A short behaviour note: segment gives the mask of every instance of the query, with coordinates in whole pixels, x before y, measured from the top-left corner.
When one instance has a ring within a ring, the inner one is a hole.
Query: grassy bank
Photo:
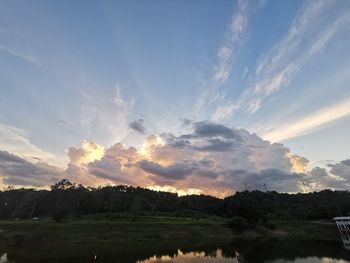
[[[109,242],[115,245],[123,245],[148,242],[165,242],[177,240],[196,241],[200,240],[221,239],[226,239],[231,237],[230,229],[227,228],[224,221],[219,219],[197,219],[161,217],[149,217],[134,219],[122,218],[118,219],[88,218],[68,219],[61,223],[57,223],[49,219],[37,221],[22,220],[18,221],[0,221],[0,246],[21,247],[33,246],[34,245],[47,247],[61,245],[68,246],[84,246],[92,244],[95,246],[99,244],[108,245]]]
[[[199,219],[168,217],[141,217],[137,218],[119,217],[85,217],[78,219],[74,218],[65,220],[60,223],[55,222],[50,219],[44,219],[36,221],[30,220],[8,221],[0,221],[0,246],[23,246],[36,244],[42,246],[48,246],[62,244],[69,245],[94,243],[92,244],[113,242],[115,244],[142,241],[160,241],[179,240],[196,241],[201,240],[220,239],[222,240],[236,238],[252,238],[291,237],[326,240],[339,240],[339,235],[337,229],[334,223],[330,221],[277,221],[273,223],[274,229],[269,229],[261,226],[257,226],[243,232],[234,231],[227,226],[227,221],[221,218],[211,218]]]

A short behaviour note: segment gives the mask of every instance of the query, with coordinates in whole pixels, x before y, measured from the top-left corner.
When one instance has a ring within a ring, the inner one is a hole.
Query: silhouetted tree
[[[216,216],[231,218],[232,225],[259,224],[269,226],[273,220],[299,219],[304,220],[329,219],[339,215],[346,215],[350,213],[350,193],[346,191],[339,191],[325,190],[318,192],[303,194],[290,194],[273,192],[247,191],[239,192],[224,199],[203,195],[195,195],[179,196],[175,193],[170,193],[123,185],[93,188],[75,184],[66,179],[64,179],[51,186],[51,190],[19,189],[6,189],[0,192],[0,219],[8,219],[38,217],[51,217],[59,221],[63,220],[66,216],[74,216],[105,213],[124,213],[131,214],[135,219],[142,214],[196,217]]]

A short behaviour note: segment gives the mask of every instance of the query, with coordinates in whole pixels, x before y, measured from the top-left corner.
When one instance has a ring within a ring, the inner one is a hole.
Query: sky
[[[89,186],[125,184],[181,193],[210,194],[222,197],[247,188],[251,190],[273,190],[285,192],[302,192],[328,189],[350,189],[350,2],[346,0],[288,1],[268,0],[216,0],[81,1],[31,1],[5,0],[0,2],[0,189],[8,186],[45,188],[63,178]]]

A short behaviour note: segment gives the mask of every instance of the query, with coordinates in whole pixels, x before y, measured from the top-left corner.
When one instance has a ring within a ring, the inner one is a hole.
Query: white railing
[[[342,240],[345,248],[350,249],[350,216],[346,216],[348,217],[336,217],[333,219],[336,223]]]

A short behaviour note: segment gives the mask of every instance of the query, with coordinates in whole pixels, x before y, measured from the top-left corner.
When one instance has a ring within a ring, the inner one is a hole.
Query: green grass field
[[[101,215],[76,218],[69,218],[60,223],[55,222],[51,219],[6,221],[0,221],[0,249],[4,251],[20,250],[24,253],[33,253],[32,247],[44,249],[46,253],[57,254],[57,247],[68,254],[79,251],[106,249],[128,251],[135,249],[148,251],[155,247],[165,247],[189,247],[214,246],[238,239],[252,239],[291,238],[330,241],[337,241],[339,237],[336,226],[333,222],[317,221],[310,221],[274,222],[275,228],[272,230],[259,226],[241,233],[235,233],[228,226],[224,219],[215,217],[199,219],[155,216],[144,216],[137,217],[114,215]],[[43,253],[39,249],[36,253]]]

